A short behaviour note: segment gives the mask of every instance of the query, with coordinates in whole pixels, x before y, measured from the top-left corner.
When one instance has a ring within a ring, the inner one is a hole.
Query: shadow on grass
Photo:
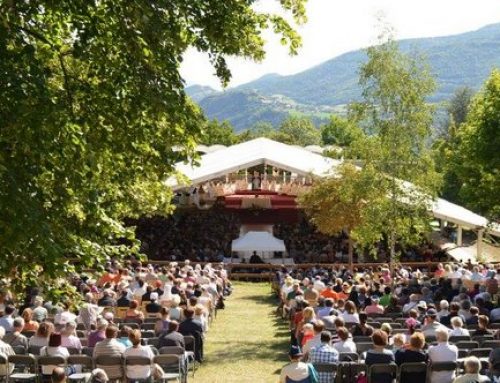
[[[287,352],[288,338],[284,338],[282,342],[271,341],[269,344],[259,342],[253,343],[240,343],[236,345],[230,345],[225,349],[211,352],[207,357],[207,362],[222,361],[226,364],[241,362],[243,360],[262,360],[286,362],[288,359]]]
[[[248,300],[263,305],[267,305],[278,306],[279,302],[279,300],[273,295],[269,294],[266,294],[262,295],[252,295],[241,297],[240,300]]]

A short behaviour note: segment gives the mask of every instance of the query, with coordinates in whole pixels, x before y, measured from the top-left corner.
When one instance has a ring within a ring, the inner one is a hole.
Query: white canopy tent
[[[177,172],[183,174],[193,185],[211,180],[255,166],[263,164],[276,167],[294,173],[305,175],[325,176],[332,173],[341,162],[309,151],[303,148],[288,145],[265,138],[259,138],[222,149],[201,156],[197,166],[181,162],[176,165]],[[173,177],[166,181],[174,190],[187,186]]]
[[[262,252],[286,252],[286,248],[283,240],[278,239],[268,232],[264,231],[250,231],[242,236],[232,241],[232,252],[251,252],[255,251]]]
[[[197,165],[181,162],[176,165],[177,172],[185,177],[184,183],[175,177],[168,179],[165,183],[176,191],[186,186],[186,181],[191,184],[197,184],[209,181],[245,169],[262,164],[276,167],[294,173],[302,175],[312,175],[320,177],[334,176],[336,167],[341,164],[341,161],[326,157],[300,147],[288,145],[265,138],[258,138],[253,140],[224,148],[220,146],[217,151],[202,155]],[[479,243],[481,243],[483,234],[487,232],[492,235],[500,237],[500,224],[490,222],[485,218],[465,208],[440,198],[433,202],[430,211],[435,218],[456,224],[458,228],[458,244],[461,245],[462,228],[478,231]],[[480,247],[477,252],[481,252]]]

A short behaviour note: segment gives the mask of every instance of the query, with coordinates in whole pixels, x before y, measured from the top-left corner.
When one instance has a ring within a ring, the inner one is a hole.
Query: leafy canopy
[[[0,122],[0,277],[10,277],[15,290],[31,283],[42,285],[73,270],[68,257],[78,258],[83,266],[101,262],[105,257],[136,253],[139,248],[132,229],[124,226],[122,218],[170,211],[170,192],[162,183],[174,170],[175,161],[192,155],[203,122],[200,110],[186,98],[179,68],[184,53],[190,46],[208,54],[218,76],[225,85],[231,78],[225,59],[229,55],[261,60],[265,57],[263,31],[270,28],[279,35],[292,54],[300,47],[300,37],[282,16],[257,12],[254,8],[255,1],[175,0],[168,1],[74,0],[23,2],[6,0],[0,2]],[[305,21],[305,0],[280,0],[281,7],[290,12],[297,23]]]
[[[341,227],[347,228],[359,245],[370,246],[381,239],[387,239],[393,256],[396,241],[402,244],[417,242],[428,225],[428,209],[431,198],[435,196],[438,180],[427,143],[431,131],[432,109],[426,102],[426,97],[434,90],[434,83],[421,59],[402,54],[393,40],[389,38],[381,44],[367,49],[368,60],[360,69],[360,83],[363,88],[363,102],[350,106],[354,118],[367,135],[360,134],[352,143],[353,152],[359,156],[363,166],[355,177],[349,168],[340,170],[339,179],[335,180],[320,181],[313,187],[312,194],[306,207],[315,222],[327,222],[320,226],[324,232],[331,232]],[[331,192],[330,201],[341,201],[338,206],[332,203],[331,208],[315,209],[312,201],[319,199],[326,190]],[[352,209],[355,220],[349,214],[340,214],[338,223],[327,219],[326,215],[336,216],[342,202]]]

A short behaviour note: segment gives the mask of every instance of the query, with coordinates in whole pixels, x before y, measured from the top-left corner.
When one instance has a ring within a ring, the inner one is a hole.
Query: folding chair
[[[96,368],[101,368],[105,371],[108,376],[109,380],[123,380],[124,373],[123,370],[123,360],[122,356],[114,355],[99,355],[94,358],[94,364]]]
[[[185,351],[181,346],[164,346],[159,349],[159,353],[162,354],[169,354],[184,355]]]
[[[339,353],[339,361],[342,362],[356,362],[359,360],[359,356],[357,353],[353,353],[343,352],[344,353]]]
[[[160,381],[165,382],[175,379],[177,382],[182,383],[185,378],[183,374],[182,363],[182,359],[180,355],[166,354],[161,354],[154,357],[153,361],[161,367],[164,371],[163,375],[159,379]]]
[[[83,354],[88,356],[93,357],[93,352],[94,348],[92,347],[83,347],[81,351],[82,353]]]
[[[30,338],[37,333],[35,332],[37,331],[22,331],[21,334],[28,338]]]
[[[431,362],[429,370],[429,374],[431,377],[433,372],[444,371],[456,372],[456,371],[458,367],[458,363],[456,362]]]
[[[0,381],[3,381],[8,382],[9,366],[9,362],[7,356],[3,355],[5,354],[0,354],[0,366],[1,368],[3,365],[3,369],[6,373],[0,375]]]
[[[144,338],[144,342],[145,341],[147,345],[157,347],[155,348],[159,348],[159,343],[160,345],[159,338],[157,337],[154,337],[150,338]]]
[[[371,337],[369,336],[354,336],[353,339],[354,343],[359,343],[357,342],[366,343],[371,342]]]
[[[125,359],[125,375],[128,381],[136,383],[141,382],[141,383],[150,382],[153,380],[152,373],[153,375],[153,370],[152,366],[153,362],[151,358],[142,356],[126,356]],[[142,379],[134,379],[128,377],[128,368],[133,369],[134,366],[151,366],[150,376],[146,378]]]
[[[67,349],[70,355],[77,355],[81,354],[81,349],[74,347],[67,347]]]
[[[356,343],[356,345],[357,351],[360,356],[365,352],[373,348],[373,343],[363,342],[359,342],[361,343]]]
[[[26,354],[26,350],[25,346],[21,345],[15,345],[17,346],[12,346],[13,350],[14,350],[15,354],[19,355],[23,355]]]
[[[423,362],[413,362],[409,363],[402,363],[399,369],[399,382],[404,382],[406,377],[407,376],[411,374],[422,374],[423,376],[422,383],[426,383],[427,372],[428,366],[427,368],[427,363]]]
[[[394,363],[390,363],[388,364],[374,364],[370,366],[369,365],[368,373],[367,378],[368,376],[368,383],[376,382],[378,380],[373,376],[378,375],[388,375],[392,376],[393,381],[395,380],[398,372],[398,366]]]
[[[28,347],[28,353],[33,355],[38,356],[40,353],[40,351],[43,346],[38,346],[32,345]]]
[[[37,363],[39,371],[39,382],[47,382],[51,381],[51,377],[52,371],[56,366],[62,367],[66,367],[66,358],[61,356],[46,356],[45,355],[37,357]]]
[[[475,356],[478,358],[489,358],[489,356],[492,350],[491,348],[478,348],[474,349],[470,349],[468,355],[471,356]]]
[[[363,363],[359,362],[344,362],[339,364],[339,366],[337,369],[337,381],[342,382],[355,382],[357,377],[361,372],[366,374],[367,370],[367,365]]]
[[[154,331],[155,327],[155,322],[146,322],[141,325],[141,330],[150,331]]]
[[[148,331],[144,331],[141,333],[141,337],[144,339],[154,338],[155,336],[155,335],[154,331],[150,330],[146,330]]]
[[[329,381],[334,382],[335,381],[336,373],[338,369],[338,365],[337,364],[325,363],[313,363],[314,368],[315,368],[318,373],[328,373],[330,378]]]
[[[500,340],[486,340],[481,343],[481,348],[492,348],[492,349],[500,347]]]
[[[9,355],[8,360],[9,364],[14,364],[14,370],[9,376],[8,381],[17,381],[24,382],[37,381],[37,362],[36,358],[32,355]]]
[[[470,336],[466,336],[464,335],[462,336],[452,336],[449,338],[449,342],[455,344],[462,341],[470,341]]]
[[[196,344],[194,336],[190,335],[185,335],[184,337],[185,349],[185,353],[188,364],[188,370],[191,366],[192,370],[192,375],[194,378],[196,367]]]
[[[81,366],[81,373],[74,373],[69,375],[68,379],[72,382],[78,383],[79,382],[85,383],[89,381],[91,377],[91,372],[93,369],[93,360],[91,356],[85,355],[70,355],[67,359],[68,365]]]

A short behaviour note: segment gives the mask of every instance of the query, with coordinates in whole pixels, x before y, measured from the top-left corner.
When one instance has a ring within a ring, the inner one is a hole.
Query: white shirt
[[[428,353],[430,362],[444,362],[457,361],[458,355],[458,349],[455,345],[451,345],[446,342],[440,342],[435,346],[430,346]],[[455,371],[437,371],[431,373],[431,383],[437,383],[448,382],[453,380],[455,376]]]
[[[478,374],[467,373],[456,378],[453,382],[454,383],[472,383],[470,382],[478,383],[482,383],[491,382],[491,381],[487,376]]]
[[[463,328],[453,328],[453,329],[449,334],[450,338],[452,336],[470,336],[470,334],[468,330]]]
[[[286,383],[286,378],[288,377],[293,380],[297,380],[298,381],[306,379],[309,375],[308,368],[307,364],[302,362],[293,362],[283,367],[281,372],[280,379],[280,383]]]
[[[346,312],[342,313],[341,312],[340,316],[344,321],[346,323],[355,323],[359,324],[359,317],[357,313],[353,314],[350,314]]]
[[[357,349],[356,345],[352,340],[348,339],[345,341],[334,342],[333,347],[340,353],[356,353]]]
[[[126,371],[127,378],[132,379],[146,379],[151,376],[152,370],[152,361],[150,365],[141,366],[143,365],[137,365],[127,366]],[[150,347],[144,346],[139,345],[138,347],[131,347],[125,350],[124,355],[125,358],[129,356],[142,356],[150,358],[151,360],[154,358],[154,354]]]
[[[312,348],[316,346],[321,345],[321,341],[320,336],[321,338],[321,334],[317,334],[312,338],[307,341],[304,345],[302,350],[304,354],[307,354]]]

